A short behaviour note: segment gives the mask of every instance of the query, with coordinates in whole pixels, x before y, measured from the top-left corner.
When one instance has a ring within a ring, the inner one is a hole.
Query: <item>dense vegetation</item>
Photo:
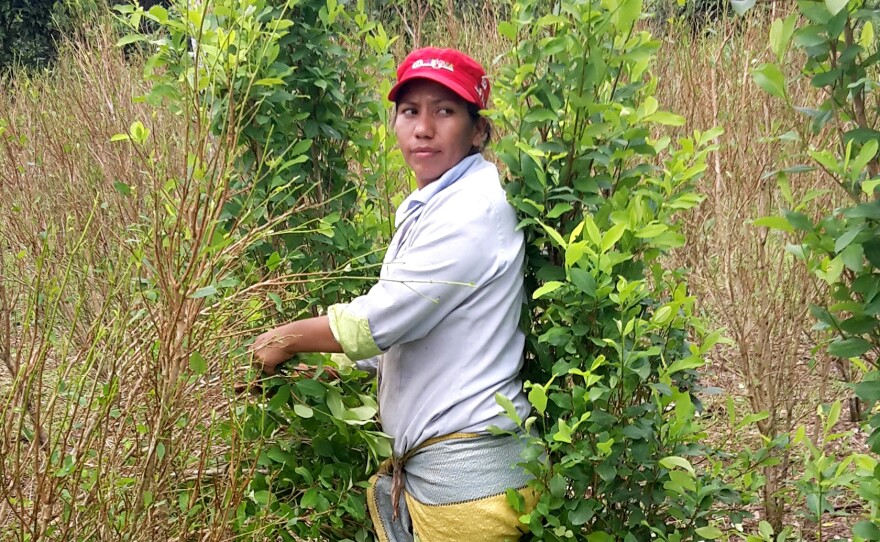
[[[45,66],[54,58],[56,50],[54,40],[58,37],[57,28],[53,23],[51,16],[54,12],[54,0],[48,0],[24,2],[13,0],[3,0],[0,4],[0,70],[16,64],[26,66]]]
[[[0,531],[4,540],[280,539],[370,540],[363,488],[370,473],[391,451],[377,425],[373,383],[332,357],[304,356],[315,371],[264,378],[249,368],[248,340],[270,324],[320,311],[369,287],[392,229],[393,208],[413,186],[389,130],[387,94],[395,60],[411,46],[430,43],[466,49],[489,67],[494,84],[492,119],[500,135],[492,149],[527,237],[526,386],[534,415],[517,422],[534,431],[523,464],[535,474],[540,504],[520,517],[533,540],[880,540],[879,470],[880,245],[876,10],[864,0],[760,6],[733,20],[712,6],[712,18],[636,0],[529,0],[470,2],[221,0],[107,8],[96,2],[30,3],[30,11],[0,0],[0,50],[41,51],[20,61],[44,68],[56,54],[53,45],[17,28],[29,25],[65,30],[57,61],[42,73],[14,66],[0,94],[0,342],[3,437],[0,441]]]

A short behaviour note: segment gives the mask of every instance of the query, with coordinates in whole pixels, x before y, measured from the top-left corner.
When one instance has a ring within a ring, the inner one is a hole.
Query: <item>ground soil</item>
[[[851,528],[862,518],[863,504],[853,490],[844,490],[831,499],[835,512],[824,516],[821,531],[816,522],[807,516],[805,499],[796,489],[795,483],[804,474],[805,448],[801,446],[793,450],[787,486],[783,488],[785,503],[784,526],[791,526],[792,534],[789,540],[819,541],[852,540]],[[714,353],[710,364],[703,376],[703,385],[719,388],[721,392],[704,398],[705,415],[710,419],[709,443],[734,454],[748,446],[754,449],[762,440],[754,424],[738,432],[731,438],[727,413],[726,400],[732,396],[739,417],[748,412],[748,388],[742,377],[732,368],[733,364],[725,363],[725,350],[721,348]],[[796,424],[804,426],[809,437],[822,430],[815,408],[820,404],[829,404],[836,400],[842,401],[843,406],[840,419],[831,432],[844,435],[824,446],[825,452],[840,462],[850,454],[871,454],[866,442],[868,434],[863,430],[862,423],[849,420],[848,401],[852,394],[841,381],[837,371],[828,370],[823,377],[820,371],[805,371],[804,378],[811,380],[803,388],[810,391],[803,399],[804,408]],[[759,522],[765,519],[762,500],[748,509],[752,516],[742,523],[743,534],[757,534]],[[820,385],[820,378],[828,378],[825,386]],[[825,398],[818,397],[819,390],[824,390]]]

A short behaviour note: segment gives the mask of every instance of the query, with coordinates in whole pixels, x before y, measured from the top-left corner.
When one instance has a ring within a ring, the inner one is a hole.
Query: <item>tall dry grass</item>
[[[498,24],[509,17],[510,7],[507,2],[496,0],[459,1],[453,0],[400,0],[388,4],[377,13],[389,32],[399,37],[396,47],[395,56],[401,59],[411,50],[421,47],[451,47],[459,49],[474,57],[491,73],[493,61],[509,49],[497,31]]]
[[[710,159],[710,167],[700,187],[708,199],[684,219],[688,246],[672,256],[671,264],[687,268],[690,291],[697,297],[708,321],[726,330],[732,344],[718,351],[713,362],[715,379],[731,395],[745,398],[745,412],[767,414],[756,423],[759,433],[770,440],[793,431],[798,425],[807,424],[817,429],[816,407],[829,399],[830,360],[814,348],[823,338],[813,332],[809,304],[823,302],[825,291],[804,265],[784,249],[797,239],[751,224],[757,218],[778,214],[790,205],[781,194],[774,171],[795,165],[788,158],[797,150],[778,136],[793,128],[795,121],[777,100],[759,89],[752,80],[751,70],[761,63],[774,61],[767,47],[770,20],[785,15],[786,3],[772,5],[773,12],[719,24],[714,34],[696,37],[688,33],[666,35],[656,72],[659,78],[658,100],[667,108],[686,116],[688,130],[723,126],[720,148]],[[766,469],[763,500],[764,516],[779,533],[789,507],[786,498],[793,477],[791,451],[781,451],[780,465]],[[798,174],[790,177],[792,193],[796,202],[811,191],[828,189],[827,182],[812,174]],[[802,79],[788,89],[795,104],[817,104],[817,91]],[[843,195],[830,192],[815,200],[804,210],[815,215],[834,206]],[[804,63],[791,52],[786,64],[792,68]]]
[[[135,198],[125,198],[113,189],[114,180],[138,186],[144,178],[131,147],[110,143],[110,137],[147,112],[132,106],[130,97],[139,92],[136,73],[105,46],[66,55],[56,80],[48,77],[18,77],[6,83],[0,103],[4,129],[0,159],[0,197],[4,203],[0,223],[3,248],[0,319],[0,354],[4,360],[3,397],[4,428],[0,520],[8,535],[38,539],[48,533],[61,510],[59,485],[67,485],[61,469],[66,459],[69,470],[92,461],[96,473],[105,473],[108,452],[120,445],[122,424],[110,422],[109,410],[97,407],[98,390],[114,381],[127,383],[119,392],[119,404],[129,403],[137,372],[123,361],[130,349],[123,319],[135,301],[128,295],[131,270],[122,243],[126,225],[134,224],[144,208]]]
[[[234,386],[243,376],[248,361],[242,342],[265,303],[260,278],[238,274],[237,264],[247,247],[264,238],[288,213],[261,227],[218,229],[220,212],[233,193],[236,140],[212,134],[204,111],[185,109],[183,114],[169,114],[138,99],[146,90],[137,58],[126,59],[106,28],[80,46],[65,46],[55,72],[6,80],[0,96],[0,350],[0,414],[4,428],[0,446],[0,537],[4,540],[225,540],[255,465],[252,452],[243,442],[236,416],[243,406],[234,400]],[[236,275],[223,297],[209,296],[205,288]],[[117,134],[128,134],[136,120],[150,133],[134,131],[136,141],[110,141]]]

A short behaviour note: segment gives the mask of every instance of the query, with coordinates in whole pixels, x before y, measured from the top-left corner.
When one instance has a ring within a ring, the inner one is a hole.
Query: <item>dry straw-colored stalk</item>
[[[0,94],[0,201],[4,201],[0,216],[0,344],[4,361],[0,383],[0,413],[5,423],[0,448],[0,539],[19,540],[101,540],[228,539],[230,514],[235,513],[255,468],[251,451],[243,445],[231,395],[248,363],[240,348],[271,284],[256,279],[235,296],[211,302],[192,293],[228,270],[257,238],[265,238],[299,207],[249,231],[221,250],[208,250],[223,203],[235,194],[230,189],[237,141],[213,136],[202,111],[194,108],[176,116],[135,99],[146,91],[137,57],[126,58],[107,28],[97,30],[86,43],[65,46],[54,73],[12,78]],[[115,134],[128,132],[133,121],[141,121],[151,133],[145,145],[110,140]],[[210,365],[203,378],[193,373],[189,364],[197,353]],[[204,167],[204,176],[193,176],[194,165]],[[216,498],[201,501],[205,489]]]
[[[779,101],[759,89],[752,81],[751,70],[761,63],[773,61],[767,48],[769,21],[784,14],[784,4],[773,4],[769,9],[744,19],[727,21],[714,27],[714,33],[701,36],[686,34],[666,36],[657,72],[659,78],[658,99],[666,108],[685,115],[688,130],[722,126],[725,131],[700,187],[708,200],[684,219],[688,246],[671,257],[670,264],[688,269],[688,284],[710,322],[725,329],[734,344],[715,353],[713,376],[728,393],[745,399],[745,413],[767,412],[767,418],[757,422],[758,433],[770,439],[791,432],[815,413],[815,406],[827,400],[826,385],[830,360],[812,350],[818,340],[809,311],[810,303],[821,303],[825,291],[804,265],[784,249],[797,239],[753,225],[755,218],[779,214],[786,206],[771,172],[794,165],[788,157],[797,150],[776,137],[791,129],[799,119],[792,119]],[[789,452],[784,453],[779,466],[768,469],[764,498],[764,516],[779,533],[785,512],[782,492],[791,474]],[[795,200],[811,190],[829,188],[823,179],[810,173],[790,177]],[[813,104],[819,99],[806,80],[800,79],[788,89],[794,103]],[[832,207],[838,194],[830,193],[812,202],[814,216]],[[803,64],[789,52],[788,67]]]

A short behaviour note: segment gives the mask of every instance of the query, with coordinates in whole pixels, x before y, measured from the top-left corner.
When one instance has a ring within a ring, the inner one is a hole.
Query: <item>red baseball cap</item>
[[[425,79],[437,82],[448,88],[465,100],[478,106],[482,109],[486,109],[490,90],[490,85],[482,66],[472,58],[457,50],[426,47],[411,52],[397,68],[397,82],[389,92],[388,99],[394,102],[399,91],[404,84],[415,79]]]

